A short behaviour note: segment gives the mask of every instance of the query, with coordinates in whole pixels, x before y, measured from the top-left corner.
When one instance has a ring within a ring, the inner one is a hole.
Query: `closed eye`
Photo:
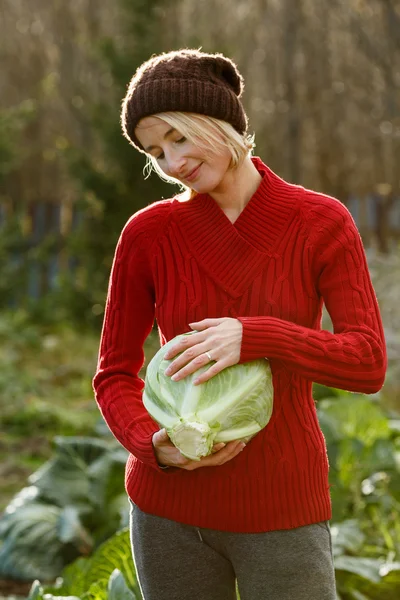
[[[177,140],[173,141],[175,142],[173,143],[180,144],[184,143],[187,139],[186,137],[182,137]],[[165,158],[165,154],[163,153],[162,153],[154,158],[156,158],[156,160],[162,160]]]

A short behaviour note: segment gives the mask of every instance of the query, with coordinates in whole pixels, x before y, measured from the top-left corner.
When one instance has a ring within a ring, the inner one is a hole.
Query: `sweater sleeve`
[[[93,381],[96,400],[103,416],[112,433],[124,447],[141,461],[159,470],[152,444],[152,436],[159,428],[146,411],[142,401],[143,380],[137,376],[144,363],[143,345],[153,326],[155,315],[155,300],[152,277],[146,246],[150,242],[148,234],[136,214],[127,224],[121,234],[115,253],[110,279],[97,368]]]
[[[323,299],[333,324],[333,333],[323,330],[317,330],[273,317],[238,317],[243,326],[243,333],[240,362],[250,361],[261,357],[281,359],[294,371],[312,381],[332,387],[363,393],[376,393],[383,385],[387,362],[383,329],[376,297],[372,286],[365,255],[359,233],[349,212],[341,203],[332,200],[331,204],[315,208],[317,220],[313,219],[315,229],[309,232],[309,244],[315,258],[314,280],[317,291]]]

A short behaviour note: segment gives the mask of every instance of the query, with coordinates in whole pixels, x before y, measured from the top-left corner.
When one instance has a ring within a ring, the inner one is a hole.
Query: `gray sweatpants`
[[[336,600],[335,583],[329,526],[327,521],[294,529],[252,534],[234,533],[194,527],[145,513],[131,502],[131,537],[133,556],[144,600],[236,600],[235,583],[237,579],[241,600]]]

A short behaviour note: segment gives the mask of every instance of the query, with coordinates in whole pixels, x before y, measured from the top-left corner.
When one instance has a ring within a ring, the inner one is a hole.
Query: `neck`
[[[246,157],[239,167],[233,170],[229,170],[218,187],[209,194],[233,222],[238,217],[256,191],[260,184],[262,178],[253,163],[250,157]]]

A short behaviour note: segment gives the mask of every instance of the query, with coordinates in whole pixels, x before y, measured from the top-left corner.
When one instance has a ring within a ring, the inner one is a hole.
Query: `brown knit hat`
[[[131,144],[144,151],[134,132],[139,121],[144,117],[163,112],[176,111],[188,112],[211,116],[229,123],[242,135],[247,129],[247,117],[240,99],[244,85],[242,77],[233,61],[220,54],[209,54],[190,49],[184,49],[154,56],[140,66],[131,80],[122,105],[121,121],[124,134]]]

